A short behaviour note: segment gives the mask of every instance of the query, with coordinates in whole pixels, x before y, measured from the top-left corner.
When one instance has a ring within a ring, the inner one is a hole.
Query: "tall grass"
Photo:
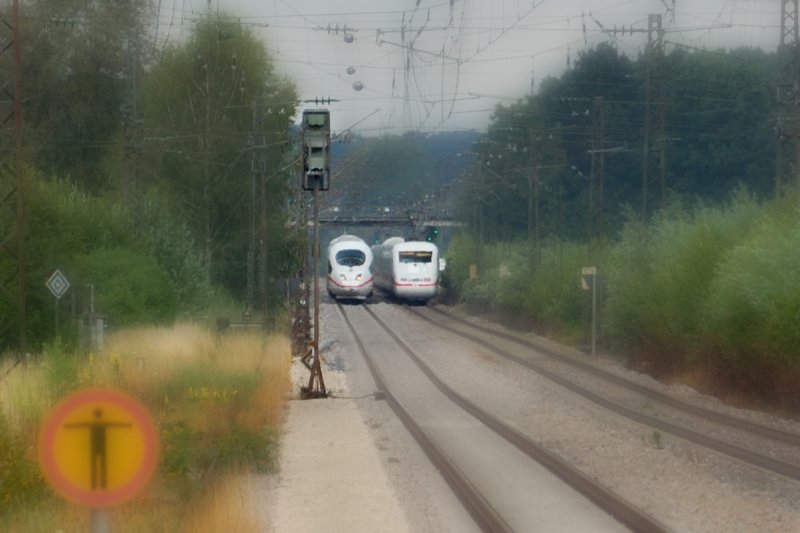
[[[196,325],[183,324],[168,328],[144,327],[111,334],[102,352],[86,354],[68,353],[56,343],[34,362],[13,369],[0,384],[0,439],[18,444],[0,447],[0,465],[17,465],[14,470],[5,467],[0,473],[0,488],[11,483],[17,493],[27,495],[24,507],[0,507],[0,530],[85,530],[86,514],[48,494],[34,462],[36,433],[44,415],[59,398],[73,390],[89,387],[110,387],[124,390],[141,401],[152,414],[160,431],[161,461],[156,476],[144,492],[112,513],[126,523],[114,531],[220,531],[210,526],[204,530],[195,524],[181,524],[189,509],[202,510],[204,524],[240,524],[243,531],[255,530],[246,525],[256,522],[246,516],[248,505],[235,485],[242,471],[268,472],[275,466],[281,417],[290,391],[289,365],[292,359],[287,338],[250,331],[219,335]],[[34,483],[28,485],[32,471]]]

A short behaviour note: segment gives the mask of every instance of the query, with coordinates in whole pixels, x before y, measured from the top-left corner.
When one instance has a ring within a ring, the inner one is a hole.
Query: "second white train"
[[[406,241],[400,237],[391,237],[381,244],[372,246],[372,253],[374,257],[373,269],[375,285],[381,289],[401,299],[416,301],[426,301],[437,295],[440,267],[438,246],[428,241]]]

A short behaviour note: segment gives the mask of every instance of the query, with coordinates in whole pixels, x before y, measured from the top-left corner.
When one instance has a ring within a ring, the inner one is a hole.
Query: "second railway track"
[[[544,467],[626,527],[636,531],[669,531],[665,525],[550,452],[523,433],[483,409],[448,386],[390,326],[367,307],[349,308],[347,313],[340,304],[338,309],[364,358],[378,386],[385,391],[390,405],[397,415],[426,452],[483,530],[490,531],[525,530],[525,519],[507,515],[514,505],[504,505],[491,490],[492,483],[477,476],[473,479],[464,471],[471,469],[458,459],[448,456],[448,446],[438,443],[434,433],[424,422],[420,423],[397,395],[392,391],[369,345],[363,341],[351,315],[359,314],[355,322],[363,322],[365,315],[378,326],[399,350],[408,357],[435,389],[461,410],[522,454]],[[532,502],[537,495],[529,495]],[[460,423],[471,425],[470,421]]]
[[[538,355],[544,355],[547,359],[575,368],[596,378],[639,395],[707,422],[732,431],[745,432],[779,444],[788,455],[797,455],[800,451],[800,435],[778,428],[732,416],[689,403],[613,374],[587,363],[534,343],[518,336],[477,325],[435,308],[432,313],[405,308],[410,313],[441,329],[484,347],[492,353],[529,369],[559,385],[608,410],[636,422],[681,438],[749,464],[800,482],[800,466],[794,460],[781,458],[781,452],[775,452],[772,446],[764,446],[757,449],[749,449],[725,439],[714,436],[712,431],[699,431],[626,406],[594,392],[589,388],[553,369],[534,357],[529,357],[499,347],[496,339],[504,339]],[[433,313],[457,323],[459,327],[431,317]]]

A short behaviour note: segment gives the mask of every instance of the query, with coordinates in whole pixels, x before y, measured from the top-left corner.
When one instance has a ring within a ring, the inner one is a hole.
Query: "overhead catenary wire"
[[[338,79],[337,97],[352,96],[351,81],[341,74],[348,65],[341,38],[328,40],[328,48],[338,48],[328,59],[321,55],[318,40],[309,40],[306,34],[313,28],[332,26],[358,27],[362,36],[381,29],[388,41],[398,30],[402,13],[415,13],[415,25],[409,34],[419,52],[410,54],[413,65],[408,74],[413,77],[408,101],[415,107],[410,126],[445,129],[463,124],[463,117],[480,115],[493,106],[473,104],[458,99],[459,92],[473,91],[476,83],[489,83],[497,70],[513,71],[518,60],[526,61],[527,76],[518,82],[527,94],[530,90],[529,59],[537,56],[537,82],[547,76],[551,57],[564,56],[569,46],[573,53],[583,47],[590,47],[610,38],[596,27],[581,34],[581,6],[560,16],[553,16],[555,3],[512,0],[488,3],[466,0],[453,3],[447,1],[410,3],[407,10],[376,1],[366,9],[334,11],[321,2],[276,0],[269,11],[259,4],[257,11],[229,14],[234,21],[257,31],[265,38],[272,33],[281,31],[280,54],[270,50],[282,70],[302,66],[319,74],[297,78],[300,85],[319,84],[328,79]],[[671,41],[706,49],[715,42],[712,35],[699,30],[703,25],[726,24],[733,43],[739,35],[756,35],[775,30],[777,18],[770,24],[764,23],[765,18],[741,17],[749,13],[777,12],[777,8],[764,2],[732,2],[715,4],[713,12],[702,13],[685,3],[677,2]],[[377,46],[372,38],[359,38],[352,47],[361,57],[357,68],[372,80],[358,96],[365,101],[386,98],[382,112],[360,126],[367,128],[381,122],[387,127],[399,127],[395,119],[401,101],[393,98],[392,80],[405,72],[402,53]],[[159,7],[162,15],[158,34],[163,41],[169,27],[174,39],[205,13],[206,1],[162,0]],[[624,15],[630,20],[641,20],[654,6],[641,0],[592,2],[592,15],[599,20]],[[542,33],[562,33],[546,47],[523,51],[508,45],[522,35],[533,37]],[[467,53],[442,54],[444,28],[452,28],[450,38],[456,38]],[[524,18],[525,13],[540,3],[549,11]],[[240,7],[246,2],[214,2],[223,14],[226,6]],[[641,47],[640,41],[619,44],[632,53]],[[351,109],[357,110],[359,98],[353,98]],[[436,97],[417,98],[422,93]],[[498,101],[486,96],[487,103]],[[448,79],[448,69],[455,75]],[[563,58],[559,65],[567,67]]]

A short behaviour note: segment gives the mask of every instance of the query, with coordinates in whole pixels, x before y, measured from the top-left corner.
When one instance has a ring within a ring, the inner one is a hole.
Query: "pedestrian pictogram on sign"
[[[72,394],[57,405],[46,419],[39,436],[39,456],[42,469],[49,482],[58,493],[71,501],[94,508],[110,507],[131,498],[148,483],[156,467],[158,451],[156,429],[151,417],[138,402],[126,394],[114,390],[92,389]]]

